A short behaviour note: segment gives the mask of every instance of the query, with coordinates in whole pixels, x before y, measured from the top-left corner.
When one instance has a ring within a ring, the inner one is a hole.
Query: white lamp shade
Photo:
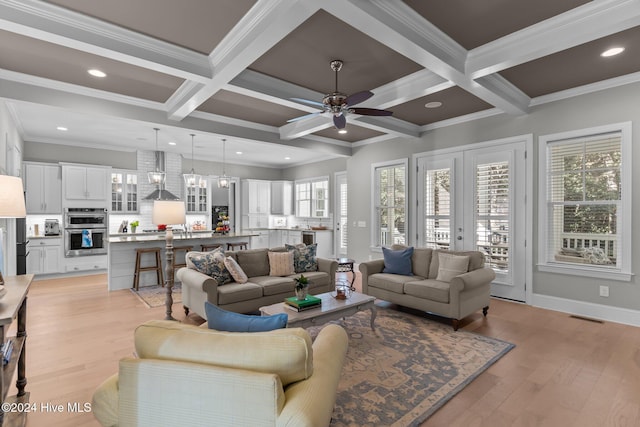
[[[154,200],[152,215],[152,220],[153,224],[158,225],[165,224],[163,225],[182,224],[186,223],[186,215],[184,202],[180,200],[176,201]]]
[[[0,175],[0,218],[21,218],[26,217],[26,211],[22,178],[4,175]]]

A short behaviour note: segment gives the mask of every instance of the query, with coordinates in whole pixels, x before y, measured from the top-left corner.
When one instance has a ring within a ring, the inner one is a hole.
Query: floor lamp
[[[172,290],[174,283],[174,264],[172,224],[184,224],[186,220],[185,206],[183,201],[175,201],[155,200],[152,213],[152,222],[156,225],[167,225],[165,238],[166,242],[166,266],[165,270],[166,286],[166,297],[165,301],[166,311],[166,315],[165,320],[176,320],[172,315],[172,307],[173,303]]]
[[[23,218],[26,216],[26,212],[24,194],[22,179],[18,177],[4,175],[0,175],[0,218]],[[0,298],[6,293],[6,289],[4,287],[4,281],[0,267]],[[0,252],[2,249],[0,246]]]

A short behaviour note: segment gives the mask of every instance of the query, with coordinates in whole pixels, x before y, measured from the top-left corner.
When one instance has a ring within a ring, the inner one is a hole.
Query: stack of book
[[[316,308],[321,306],[321,299],[314,296],[309,295],[303,300],[298,300],[297,297],[290,297],[285,299],[285,306],[293,310],[298,311],[304,311],[310,309]]]
[[[10,339],[3,343],[0,349],[1,354],[2,352],[3,365],[4,365],[8,364],[9,360],[10,360],[13,348],[13,340]]]

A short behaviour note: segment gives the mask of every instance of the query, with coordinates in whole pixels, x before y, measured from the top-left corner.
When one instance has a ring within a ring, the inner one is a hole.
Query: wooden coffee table
[[[353,315],[360,311],[371,310],[371,317],[370,324],[373,331],[376,314],[375,297],[359,293],[352,292],[350,298],[343,300],[339,300],[333,297],[331,292],[315,295],[315,296],[322,299],[322,303],[320,307],[299,312],[286,307],[284,302],[273,304],[268,306],[260,307],[261,315],[272,315],[282,313],[288,314],[288,322],[287,327],[308,327],[320,325],[330,321],[336,320]]]

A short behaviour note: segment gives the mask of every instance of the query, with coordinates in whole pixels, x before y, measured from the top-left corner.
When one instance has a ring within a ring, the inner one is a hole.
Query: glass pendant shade
[[[202,185],[201,179],[202,179],[200,175],[196,174],[193,167],[194,155],[194,138],[195,134],[190,134],[192,139],[191,143],[192,147],[192,157],[191,164],[192,162],[192,167],[189,174],[183,174],[184,181],[186,186],[192,188],[201,187]]]
[[[156,161],[155,170],[148,172],[148,180],[150,184],[159,185],[164,185],[166,178],[165,172],[161,171],[159,165],[158,154],[157,156],[158,150],[158,134],[159,128],[154,128],[155,132],[155,153]]]
[[[222,174],[223,175],[218,178],[218,188],[229,188],[230,186],[230,178],[226,175],[225,170],[225,157],[226,139],[222,139],[223,144],[223,148],[222,152],[223,156],[222,170]]]

